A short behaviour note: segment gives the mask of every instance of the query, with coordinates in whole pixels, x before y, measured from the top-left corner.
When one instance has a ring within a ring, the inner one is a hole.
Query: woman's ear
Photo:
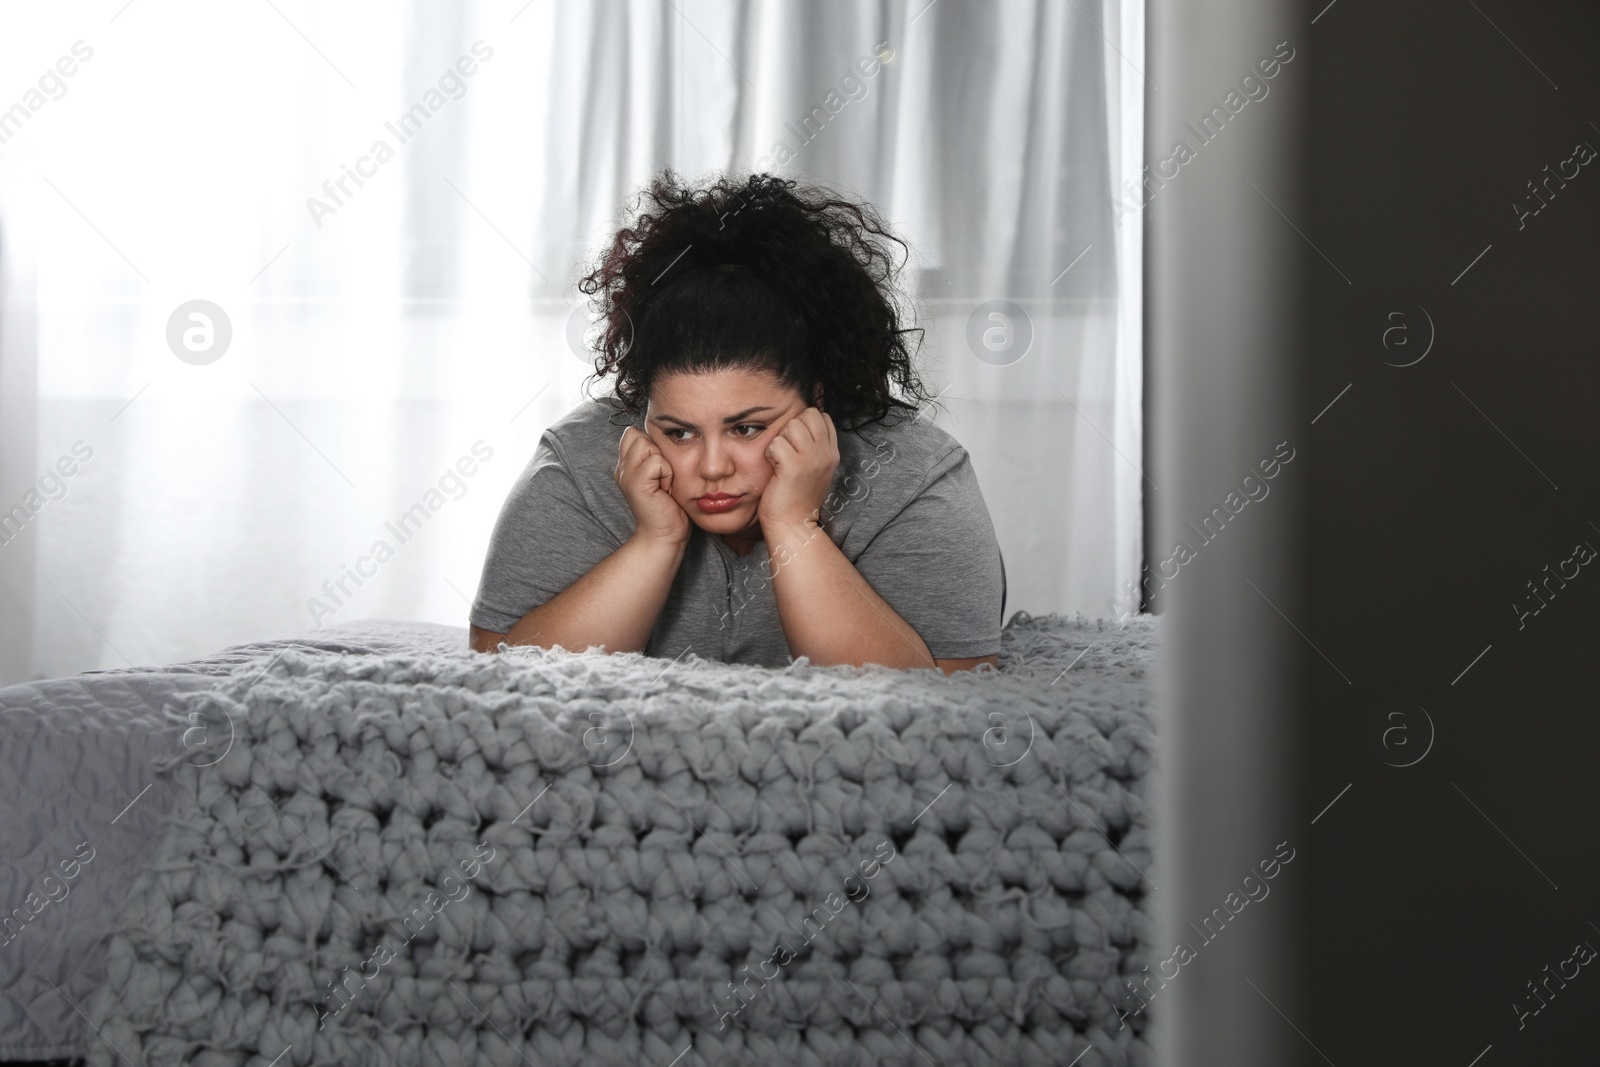
[[[812,405],[822,410],[822,403],[824,390],[822,384],[818,383],[815,387],[813,393],[813,398]]]

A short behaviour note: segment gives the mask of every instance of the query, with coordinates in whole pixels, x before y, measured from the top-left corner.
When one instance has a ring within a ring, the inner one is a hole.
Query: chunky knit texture
[[[758,667],[521,648],[502,653],[354,655],[296,649],[242,664],[227,685],[184,697],[234,743],[214,766],[172,760],[178,798],[168,831],[110,934],[106,983],[90,1004],[89,1064],[485,1064],[551,1067],[920,1064],[1031,1067],[1149,1063],[1141,1016],[1120,1027],[1113,1005],[1129,1002],[1123,982],[1149,961],[1150,778],[1155,730],[1147,700],[1156,626],[1015,615],[1004,632],[1001,669],[956,675],[875,668]]]

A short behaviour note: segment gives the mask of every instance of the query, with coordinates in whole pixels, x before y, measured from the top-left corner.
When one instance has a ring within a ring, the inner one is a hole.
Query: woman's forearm
[[[781,624],[792,655],[806,656],[816,665],[877,663],[900,669],[938,667],[922,638],[872,588],[824,531],[810,520],[801,525],[787,524],[779,528],[762,527],[772,565],[774,590]]]
[[[603,645],[608,653],[643,651],[664,605],[687,545],[636,535],[550,601],[531,610],[506,633],[506,643],[550,647],[558,644],[569,650],[580,651],[591,645]]]

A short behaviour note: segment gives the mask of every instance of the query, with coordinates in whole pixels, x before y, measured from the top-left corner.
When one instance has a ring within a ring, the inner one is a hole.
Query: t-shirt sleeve
[[[614,535],[595,517],[546,434],[506,498],[493,529],[476,598],[468,615],[472,624],[495,633],[505,633],[529,611],[548,602],[621,546]]]
[[[981,657],[1001,651],[1003,577],[998,541],[972,465],[964,449],[958,449],[958,459],[933,476],[909,504],[876,535],[854,563],[875,591],[921,636],[935,659]]]

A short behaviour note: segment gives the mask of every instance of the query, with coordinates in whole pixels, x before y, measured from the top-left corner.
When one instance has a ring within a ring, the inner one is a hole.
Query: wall
[[[1147,206],[1154,454],[1152,560],[1171,554],[1170,539],[1194,536],[1198,548],[1150,602],[1168,615],[1165,932],[1203,946],[1152,1002],[1167,1064],[1532,1064],[1586,1062],[1600,1037],[1599,984],[1584,959],[1600,939],[1594,656],[1600,629],[1600,570],[1586,561],[1600,543],[1594,373],[1600,190],[1594,53],[1600,10],[1572,5],[1515,8],[1502,3],[1166,3],[1151,8],[1148,154],[1155,159],[1252,59],[1287,39],[1297,52],[1264,99],[1247,103]],[[1266,498],[1243,507],[1211,541],[1190,529],[1249,464],[1284,439],[1296,449]],[[1211,943],[1193,927],[1280,840],[1296,850],[1263,899],[1243,905]]]

